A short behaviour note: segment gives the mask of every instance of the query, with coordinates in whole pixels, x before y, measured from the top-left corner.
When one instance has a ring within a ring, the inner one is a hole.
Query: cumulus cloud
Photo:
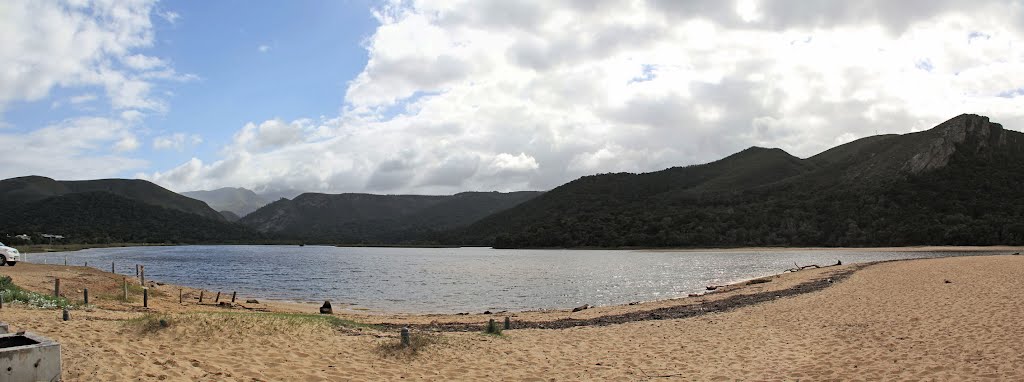
[[[201,136],[197,134],[174,133],[169,135],[164,135],[155,137],[152,144],[154,149],[159,150],[170,149],[181,151],[188,146],[194,146],[199,144],[203,141]]]
[[[48,96],[55,87],[69,88],[90,86],[103,88],[112,108],[162,112],[167,110],[166,102],[153,94],[153,79],[189,80],[194,76],[178,74],[162,59],[134,52],[153,45],[154,33],[150,17],[155,3],[150,0],[133,0],[109,2],[47,1],[13,0],[4,2],[0,16],[0,60],[5,66],[0,72],[0,112],[10,103],[17,101],[36,101]],[[178,18],[172,11],[165,16],[169,21]]]
[[[1010,128],[1024,129],[1024,49],[1024,5],[1010,1],[875,1],[840,3],[825,0],[571,1],[424,1],[390,1],[373,11],[380,25],[365,43],[369,58],[364,70],[349,83],[338,118],[255,121],[243,126],[214,162],[193,160],[177,168],[144,176],[180,190],[235,185],[256,188],[289,188],[333,192],[350,191],[448,193],[466,190],[548,189],[586,174],[615,171],[640,172],[715,160],[753,145],[782,148],[804,158],[836,144],[878,133],[904,133],[930,127],[961,112],[987,114]]]
[[[0,132],[0,146],[4,151],[5,155],[0,156],[0,179],[31,174],[41,174],[60,179],[87,179],[113,177],[125,171],[133,171],[143,168],[149,164],[145,161],[110,153],[128,151],[136,148],[138,144],[126,123],[115,119],[87,117],[66,120],[26,133]]]

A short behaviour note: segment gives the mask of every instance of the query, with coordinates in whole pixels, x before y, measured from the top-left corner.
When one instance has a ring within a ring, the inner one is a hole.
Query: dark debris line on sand
[[[850,276],[855,272],[871,264],[859,264],[861,265],[825,277],[808,281],[786,289],[748,294],[735,295],[721,300],[683,305],[584,319],[567,318],[549,321],[515,321],[514,329],[561,329],[585,326],[605,326],[640,321],[688,318],[716,312],[724,312],[781,298],[819,291]],[[484,324],[461,323],[449,322],[450,323],[408,324],[382,323],[375,326],[384,330],[398,330],[403,327],[427,331],[456,332],[466,332],[483,331]]]

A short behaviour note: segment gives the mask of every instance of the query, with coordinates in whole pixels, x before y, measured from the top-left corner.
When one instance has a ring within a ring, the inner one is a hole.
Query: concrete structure
[[[5,322],[0,322],[0,334],[5,334],[9,332],[9,325]]]
[[[61,380],[61,356],[59,343],[34,333],[27,332],[25,333],[14,333],[0,334],[0,382],[41,381],[48,381],[52,382]]]

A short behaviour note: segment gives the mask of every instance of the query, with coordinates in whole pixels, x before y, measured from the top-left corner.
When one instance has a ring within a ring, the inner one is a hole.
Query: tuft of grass
[[[488,324],[486,324],[484,330],[484,334],[498,336],[502,336],[502,329],[503,331],[502,323],[498,323],[497,321],[492,319],[488,321]]]
[[[427,348],[444,343],[444,339],[439,334],[424,332],[414,332],[410,331],[410,346],[403,346],[401,342],[400,338],[389,339],[384,342],[378,343],[376,351],[383,357],[402,358],[408,358],[417,356]]]
[[[154,333],[162,329],[167,328],[177,323],[176,318],[163,314],[146,314],[136,318],[130,319],[125,322],[126,326],[132,327],[143,333]]]
[[[5,303],[23,303],[29,306],[46,309],[74,308],[74,305],[65,298],[42,294],[25,290],[15,285],[10,276],[0,276],[0,298],[3,298]]]

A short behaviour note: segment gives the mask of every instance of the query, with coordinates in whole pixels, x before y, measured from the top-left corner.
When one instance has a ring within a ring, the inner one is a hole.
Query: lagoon
[[[134,276],[135,263],[145,265],[147,280],[151,280],[266,299],[296,301],[331,301],[336,306],[387,312],[436,313],[562,309],[583,305],[611,305],[673,298],[704,291],[706,285],[719,285],[780,273],[795,265],[847,263],[983,254],[993,252],[941,252],[858,250],[844,249],[804,250],[768,249],[721,251],[535,250],[509,250],[485,248],[387,248],[308,246],[183,246],[100,248],[69,252],[34,253],[28,255],[29,261],[36,263],[62,264],[66,256],[70,265],[88,265],[109,272],[111,262],[115,263],[117,273]]]

